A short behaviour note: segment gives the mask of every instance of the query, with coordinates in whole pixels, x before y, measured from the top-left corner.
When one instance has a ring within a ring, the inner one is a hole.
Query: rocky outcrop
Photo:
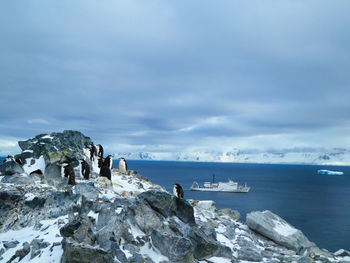
[[[93,144],[90,138],[85,136],[80,132],[76,131],[66,130],[61,133],[57,133],[45,134],[38,135],[31,139],[24,141],[19,141],[18,143],[23,152],[19,157],[24,162],[29,152],[33,154],[33,158],[37,159],[41,156],[44,156],[46,164],[51,163],[62,162],[67,161],[71,162],[73,166],[78,166],[78,160],[84,157],[84,149],[88,147]]]
[[[246,215],[246,222],[249,228],[268,238],[269,238],[278,244],[282,245],[299,253],[304,250],[311,247],[315,247],[315,244],[310,242],[301,231],[295,228],[289,224],[284,220],[277,215],[268,210],[261,212],[252,212]]]
[[[77,131],[66,130],[61,133],[42,134],[38,135],[31,139],[18,142],[22,152],[10,158],[0,165],[0,174],[7,175],[18,175],[22,174],[28,176],[34,173],[39,176],[42,183],[48,184],[57,187],[61,187],[67,184],[67,180],[61,176],[61,167],[63,162],[69,162],[79,173],[79,160],[84,159],[92,168],[94,164],[91,162],[89,149],[93,144],[90,138]],[[22,178],[23,183],[25,183],[26,178]]]

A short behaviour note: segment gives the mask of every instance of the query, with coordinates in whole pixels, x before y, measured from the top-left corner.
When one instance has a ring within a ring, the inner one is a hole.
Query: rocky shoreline
[[[270,211],[248,213],[245,223],[239,221],[239,212],[228,209],[218,210],[213,201],[180,200],[160,186],[155,185],[135,171],[122,172],[113,168],[111,181],[98,175],[97,165],[90,161],[92,172],[89,180],[85,180],[79,173],[79,158],[89,160],[87,147],[92,144],[91,139],[78,132],[65,130],[63,133],[43,134],[27,141],[19,142],[22,152],[0,166],[0,262],[7,262],[162,262],[242,262],[288,262],[307,263],[350,262],[350,252],[341,249],[334,254],[319,248],[307,239],[304,234]],[[76,175],[76,186],[68,186],[66,178],[62,178],[60,164],[67,160],[74,164]],[[44,174],[29,173],[40,168]]]

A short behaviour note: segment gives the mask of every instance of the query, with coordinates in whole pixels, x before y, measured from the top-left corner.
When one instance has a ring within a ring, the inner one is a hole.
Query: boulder
[[[0,165],[0,173],[4,175],[8,175],[19,174],[24,173],[24,170],[21,165],[16,162],[13,160],[5,162],[1,164]]]
[[[63,254],[61,259],[61,263],[78,263],[85,262],[104,263],[113,263],[114,259],[113,255],[100,248],[96,247],[86,244],[77,242],[72,239],[68,237],[63,239],[62,244],[63,250]]]
[[[247,214],[246,219],[246,223],[250,229],[251,229],[281,245],[293,250],[298,253],[302,252],[306,249],[315,246],[315,244],[310,242],[304,235],[301,231],[295,228],[289,224],[284,220],[275,214],[270,211],[266,210],[267,211],[260,212],[258,211]]]
[[[240,216],[241,216],[239,212],[240,211],[234,210],[232,210],[228,208],[225,208],[218,211],[219,216],[226,216],[232,219],[233,220],[239,220]]]
[[[21,184],[30,185],[35,183],[35,180],[33,178],[26,176],[25,176],[21,174],[15,174],[13,175],[8,175],[3,177],[1,181],[3,183]]]
[[[153,245],[164,255],[168,257],[171,262],[178,262],[189,263],[194,261],[193,254],[193,245],[189,239],[182,237],[171,235],[167,233],[162,233],[156,230],[153,230],[151,236]]]
[[[145,200],[149,204],[151,208],[159,213],[165,217],[170,217],[175,215],[185,223],[187,223],[191,225],[195,225],[194,213],[193,208],[188,202],[183,199],[178,198],[172,195],[167,192],[155,190],[151,190],[142,193],[138,195],[139,198]]]

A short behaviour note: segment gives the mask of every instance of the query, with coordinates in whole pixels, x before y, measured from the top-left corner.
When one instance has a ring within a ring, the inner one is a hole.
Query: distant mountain
[[[289,164],[308,164],[331,165],[350,165],[350,150],[339,148],[336,148],[328,150],[306,149],[308,150],[291,149],[279,151],[262,152],[258,151],[242,151],[238,149],[234,149],[231,151],[224,152],[214,151],[192,152],[177,152],[173,153],[167,152],[136,152],[132,153],[120,152],[115,154],[116,157],[123,157],[132,160],[158,160],[181,161],[219,162],[255,163]]]

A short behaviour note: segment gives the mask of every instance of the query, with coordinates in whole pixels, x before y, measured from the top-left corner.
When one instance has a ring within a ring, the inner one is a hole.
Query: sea
[[[185,199],[206,200],[215,200],[218,209],[227,208],[240,211],[241,216],[240,221],[244,222],[248,212],[259,211],[269,210],[277,214],[305,234],[310,241],[316,243],[318,247],[334,252],[341,248],[350,250],[350,166],[289,165],[283,164],[254,164],[232,163],[190,162],[160,161],[145,161],[127,160],[128,169],[137,171],[154,183],[162,186],[172,193],[173,184],[178,183],[183,187]],[[194,180],[201,184],[206,181],[212,181],[214,174],[216,182],[224,182],[230,179],[242,185],[246,184],[251,187],[250,193],[235,193],[203,192],[189,191]],[[325,169],[343,171],[344,175],[339,176],[331,175],[318,175],[316,170]],[[118,167],[118,163],[115,159],[113,167]],[[3,158],[0,157],[1,163]]]
[[[245,221],[246,214],[253,211],[259,211],[270,210],[304,233],[309,240],[316,243],[318,247],[334,252],[341,248],[350,250],[350,166],[287,165],[283,164],[253,164],[231,163],[187,162],[155,161],[133,161],[128,162],[128,169],[135,170],[155,183],[160,185],[172,192],[173,184],[178,183],[183,187],[185,199],[206,200],[215,200],[218,209],[229,208],[241,212],[241,221]],[[246,184],[251,187],[250,193],[197,192],[189,190],[194,180],[201,184],[206,181],[212,181],[214,173],[216,182],[232,180],[242,185]],[[317,169],[325,169],[343,171],[344,175],[340,176],[330,175],[317,175]],[[116,162],[113,167],[118,167]]]

